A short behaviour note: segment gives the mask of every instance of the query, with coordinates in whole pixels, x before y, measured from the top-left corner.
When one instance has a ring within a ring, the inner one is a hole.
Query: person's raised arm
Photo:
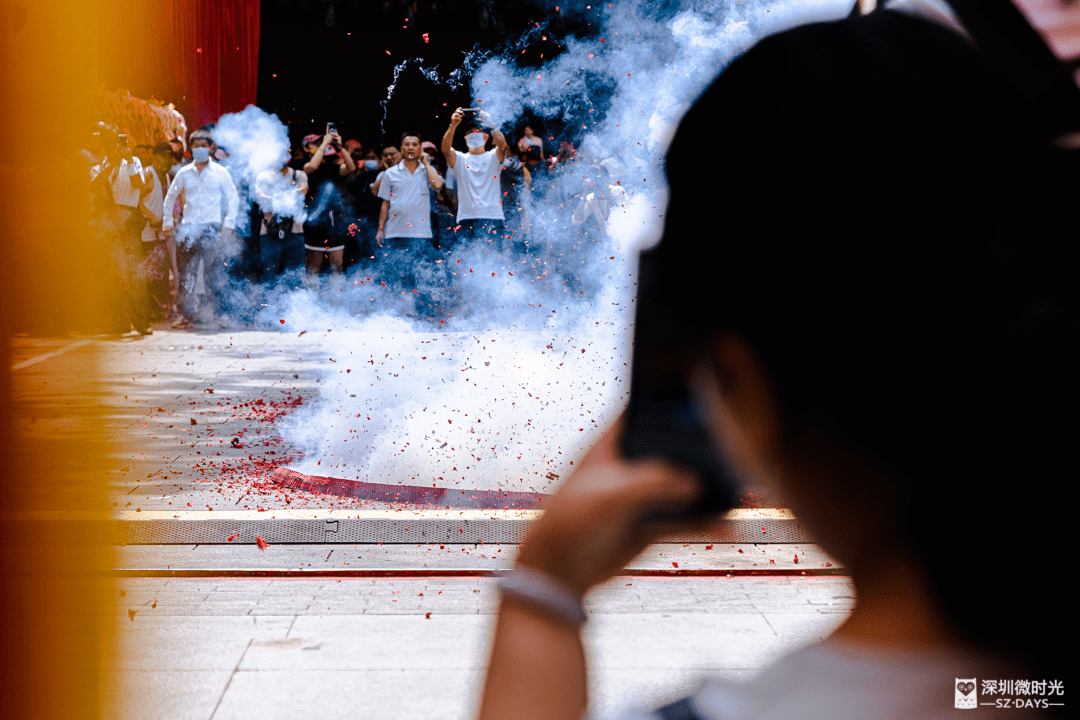
[[[334,132],[334,147],[343,158],[343,162],[339,167],[339,176],[345,177],[355,172],[356,166],[354,161],[349,153],[344,151],[343,147],[340,140],[340,135]]]
[[[456,157],[452,145],[454,136],[457,128],[463,118],[463,110],[459,107],[453,112],[449,126],[442,139],[441,150],[449,168],[454,168],[456,161]]]
[[[589,589],[617,574],[650,543],[672,531],[703,530],[708,523],[656,523],[644,526],[640,519],[652,508],[669,503],[688,504],[697,499],[701,489],[695,478],[666,464],[652,461],[628,463],[617,456],[619,421],[584,458],[579,468],[549,501],[544,515],[533,523],[517,556],[517,566],[529,572],[521,580],[526,586],[535,582],[538,572],[569,604],[578,603]],[[568,615],[546,608],[545,603],[526,599],[530,593],[512,592],[504,591],[483,692],[479,720],[581,720],[587,708],[586,662],[578,624]]]
[[[509,147],[505,137],[501,131],[497,128],[493,126],[492,131],[492,137],[497,150],[497,157],[499,162],[502,163],[509,153]]]
[[[318,149],[302,168],[305,173],[309,175],[313,173],[319,168],[323,161],[325,148],[332,142],[332,136],[328,132],[324,137],[322,142]]]
[[[443,178],[439,175],[436,169],[431,165],[430,160],[427,154],[422,152],[421,155],[422,161],[426,171],[430,186],[436,190],[436,191],[441,190],[444,184]]]
[[[493,124],[490,114],[485,111],[480,113],[479,119],[483,125],[490,127],[493,141],[497,151],[497,158],[500,163],[504,161],[509,151],[509,147],[505,137],[501,131]]]

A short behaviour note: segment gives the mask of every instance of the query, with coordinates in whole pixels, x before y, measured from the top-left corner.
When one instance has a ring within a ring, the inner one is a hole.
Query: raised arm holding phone
[[[449,173],[453,173],[456,179],[457,225],[461,226],[459,236],[464,241],[470,243],[489,243],[498,251],[505,252],[510,248],[509,236],[506,232],[503,199],[499,177],[508,149],[505,137],[499,129],[493,126],[492,119],[485,110],[459,108],[454,111],[441,143],[441,149],[446,160]],[[453,141],[458,127],[462,127],[464,139],[468,152],[464,153],[453,148]],[[487,146],[489,138],[495,146],[488,151]]]

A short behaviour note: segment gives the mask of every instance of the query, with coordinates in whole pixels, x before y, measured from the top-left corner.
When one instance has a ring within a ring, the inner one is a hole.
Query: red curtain
[[[126,89],[136,96],[172,102],[185,117],[190,130],[214,122],[222,114],[241,110],[256,100],[259,48],[260,0],[102,0],[99,53],[99,78],[107,90]]]

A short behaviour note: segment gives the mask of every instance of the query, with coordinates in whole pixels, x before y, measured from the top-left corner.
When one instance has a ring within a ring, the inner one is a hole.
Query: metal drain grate
[[[272,544],[365,543],[404,544],[445,543],[462,544],[521,543],[532,521],[511,519],[489,520],[455,520],[433,519],[405,520],[373,518],[331,520],[313,519],[231,520],[174,520],[116,521],[114,542],[128,544],[256,544],[256,536]],[[813,541],[795,519],[721,520],[714,529],[706,533],[677,535],[665,538],[664,542],[695,542],[773,544],[808,543]]]

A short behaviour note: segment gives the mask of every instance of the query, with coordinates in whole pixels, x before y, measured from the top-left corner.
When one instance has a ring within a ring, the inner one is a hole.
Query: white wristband
[[[509,575],[503,578],[499,584],[500,591],[505,595],[509,595],[525,601],[553,615],[570,623],[576,627],[580,627],[586,621],[587,617],[580,599],[566,587],[540,572],[524,567],[518,567]]]

